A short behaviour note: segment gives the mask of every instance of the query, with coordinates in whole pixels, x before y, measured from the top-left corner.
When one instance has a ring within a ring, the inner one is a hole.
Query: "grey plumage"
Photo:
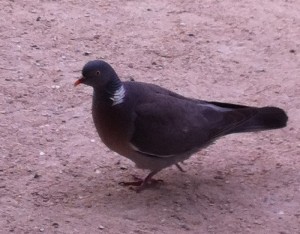
[[[121,82],[112,67],[104,61],[97,60],[87,63],[83,69],[83,77],[75,84],[84,83],[94,88],[93,105],[93,119],[98,132],[104,143],[113,150],[135,162],[138,167],[151,170],[151,172],[141,185],[147,184],[153,175],[164,168],[182,161],[220,137],[229,134],[273,129],[285,127],[288,119],[286,114],[282,109],[275,107],[253,107],[224,103],[203,101],[184,97],[168,90],[155,85],[138,82]]]

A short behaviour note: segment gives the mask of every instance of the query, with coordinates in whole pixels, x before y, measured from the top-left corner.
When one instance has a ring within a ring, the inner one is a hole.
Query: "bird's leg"
[[[177,163],[174,165],[182,172],[187,172]]]
[[[141,192],[143,190],[151,185],[157,184],[159,182],[163,182],[163,180],[159,180],[159,179],[157,180],[152,178],[155,174],[159,172],[161,170],[156,170],[151,172],[150,172],[147,176],[142,182],[142,183],[136,190],[137,193]]]

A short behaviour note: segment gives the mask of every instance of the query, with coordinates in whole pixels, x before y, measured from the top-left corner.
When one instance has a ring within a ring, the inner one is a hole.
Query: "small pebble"
[[[216,175],[215,177],[214,175],[214,179],[223,180],[224,178],[224,177],[220,175]]]
[[[52,85],[51,88],[54,89],[59,89],[61,87],[58,85]]]
[[[36,49],[40,49],[39,48],[37,45],[32,45],[31,47]]]
[[[256,220],[255,219],[254,224],[261,225],[264,223],[260,220]]]
[[[284,215],[285,214],[284,211],[280,211],[279,210],[278,215]]]
[[[60,227],[59,226],[59,224],[57,223],[53,223],[52,226],[56,228]]]
[[[42,151],[40,151],[39,154],[40,156],[44,156],[46,154]]]
[[[186,230],[189,231],[190,230],[190,226],[189,228],[186,224],[181,224],[180,226],[181,228]]]
[[[98,229],[103,230],[105,227],[101,225],[100,226],[99,224]]]
[[[294,53],[297,52],[293,49],[290,49],[289,51],[290,53]]]

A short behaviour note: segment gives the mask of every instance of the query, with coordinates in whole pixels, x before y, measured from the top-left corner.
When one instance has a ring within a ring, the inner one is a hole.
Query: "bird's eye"
[[[96,71],[96,75],[99,76],[100,76],[100,71]]]

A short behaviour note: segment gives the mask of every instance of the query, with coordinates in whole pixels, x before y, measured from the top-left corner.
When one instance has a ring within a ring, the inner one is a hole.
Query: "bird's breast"
[[[110,108],[97,108],[93,107],[92,116],[93,114],[93,120],[97,131],[101,139],[106,146],[112,150],[120,154],[125,156],[127,154],[129,145],[130,135],[130,121],[126,115],[123,111],[119,109],[114,107]]]

